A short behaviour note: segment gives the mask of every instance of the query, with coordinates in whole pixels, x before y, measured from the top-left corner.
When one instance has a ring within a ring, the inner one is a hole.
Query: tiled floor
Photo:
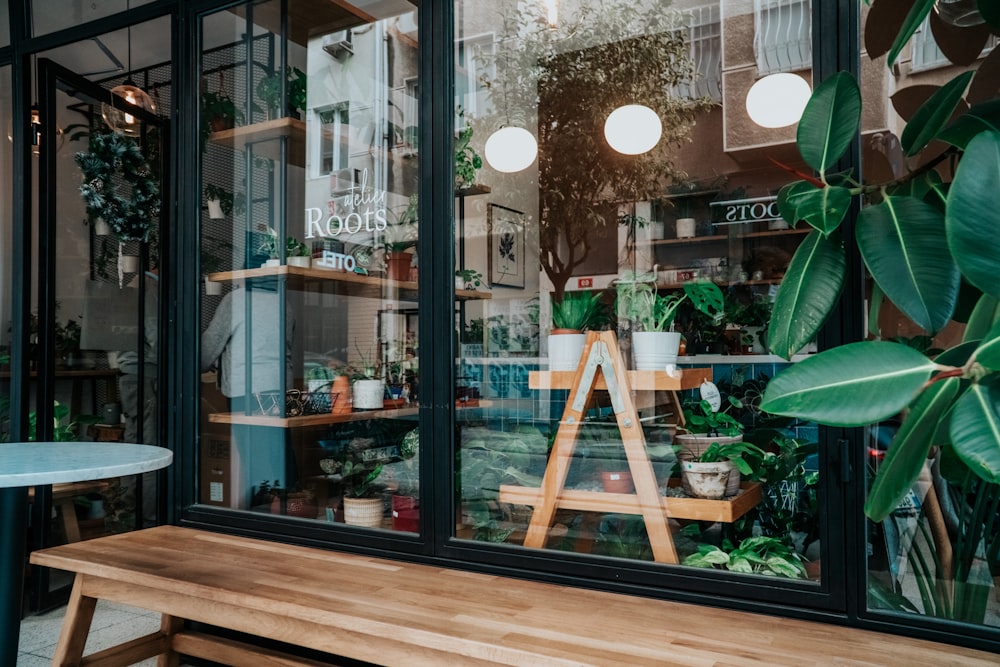
[[[158,630],[160,623],[159,614],[99,600],[84,654],[91,653]],[[41,667],[50,665],[55,650],[66,607],[61,607],[48,613],[26,617],[21,624],[19,651],[16,667]],[[155,667],[156,659],[152,658],[138,664],[142,667]]]

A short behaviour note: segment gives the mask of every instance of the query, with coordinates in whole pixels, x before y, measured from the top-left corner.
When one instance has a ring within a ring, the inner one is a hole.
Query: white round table
[[[164,468],[171,463],[173,455],[171,451],[159,446],[118,443],[86,442],[29,442],[0,444],[0,665],[16,665],[23,590],[24,559],[26,543],[28,486],[102,479],[137,474]]]

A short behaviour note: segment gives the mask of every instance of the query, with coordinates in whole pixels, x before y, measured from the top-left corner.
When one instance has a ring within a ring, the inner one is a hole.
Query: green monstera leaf
[[[796,417],[836,426],[860,426],[880,421],[896,415],[911,402],[938,366],[921,353],[907,346],[891,342],[865,341],[833,348],[810,357],[778,373],[768,385],[760,409],[766,413]]]
[[[886,197],[881,203],[865,208],[860,214],[857,229],[858,246],[867,267],[885,295],[914,322],[929,332],[936,332],[945,326],[953,314],[958,297],[960,277],[957,265],[942,244],[944,233],[944,218],[938,210],[921,200],[910,197]]]

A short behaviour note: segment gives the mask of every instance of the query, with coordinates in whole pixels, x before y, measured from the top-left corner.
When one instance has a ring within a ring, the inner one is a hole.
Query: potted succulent
[[[343,465],[341,474],[344,487],[343,503],[345,524],[373,527],[382,526],[383,510],[383,502],[381,496],[382,486],[376,483],[383,470],[383,465],[371,465],[362,461],[347,460]]]
[[[575,370],[579,364],[586,338],[584,330],[599,328],[608,319],[601,303],[601,292],[584,291],[564,292],[562,300],[552,300],[552,319],[553,327],[548,339],[549,361],[549,370],[560,371]]]
[[[715,440],[695,459],[680,460],[682,486],[687,494],[694,497],[716,499],[733,496],[739,493],[742,475],[751,475],[764,459],[765,453],[755,445],[740,441],[721,443]]]
[[[620,321],[625,320],[633,324],[632,343],[636,370],[668,370],[676,363],[681,338],[680,333],[672,331],[678,308],[688,300],[696,310],[710,317],[721,318],[724,311],[724,296],[716,284],[707,280],[691,281],[683,285],[683,294],[658,292],[653,275],[629,273],[616,282],[616,311]]]

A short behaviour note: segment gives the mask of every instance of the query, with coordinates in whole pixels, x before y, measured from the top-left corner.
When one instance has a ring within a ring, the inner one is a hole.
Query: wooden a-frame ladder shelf
[[[627,370],[613,331],[593,331],[588,333],[581,361],[576,371],[535,371],[529,375],[529,386],[534,389],[569,389],[570,393],[560,422],[540,489],[507,484],[500,487],[500,501],[531,506],[534,510],[524,541],[525,547],[544,548],[555,512],[560,508],[578,511],[642,515],[655,561],[665,563],[678,563],[678,556],[668,522],[669,518],[733,522],[761,501],[760,483],[744,484],[742,492],[731,500],[710,500],[660,496],[659,486],[646,450],[646,442],[631,391],[663,390],[673,393],[673,403],[677,405],[676,392],[683,389],[694,389],[713,377],[711,368],[688,368],[670,375],[665,372]],[[565,489],[565,483],[583,421],[593,394],[597,390],[607,390],[613,408],[635,489],[634,493],[624,494]]]

